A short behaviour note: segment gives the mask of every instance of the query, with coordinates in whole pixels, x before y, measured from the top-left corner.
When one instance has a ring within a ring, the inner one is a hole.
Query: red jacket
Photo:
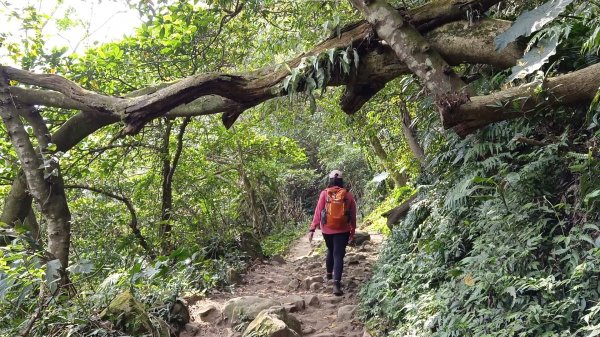
[[[347,228],[342,229],[338,230],[333,230],[327,227],[327,225],[321,226],[322,233],[327,234],[334,234],[350,232],[350,236],[354,236],[355,231],[356,227],[356,203],[353,195],[351,192],[347,192],[346,196],[348,197],[351,219],[351,220]],[[318,227],[321,222],[321,213],[325,206],[326,202],[327,194],[326,190],[323,190],[320,195],[314,214],[312,223],[309,230],[314,231]]]

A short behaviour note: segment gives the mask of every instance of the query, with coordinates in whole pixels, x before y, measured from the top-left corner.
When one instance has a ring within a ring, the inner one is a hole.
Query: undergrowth
[[[383,249],[372,280],[361,291],[361,315],[371,331],[381,336],[594,336],[600,333],[600,192],[599,132],[592,127],[582,127],[576,131],[554,125],[534,129],[521,122],[494,125],[464,140],[451,136],[442,152],[431,161],[428,175],[422,175],[419,195],[404,220],[396,227]],[[539,138],[546,134],[544,146],[534,146],[516,142],[517,137]]]
[[[388,236],[392,233],[391,232],[387,224],[387,218],[382,215],[401,203],[407,198],[411,196],[414,191],[413,187],[405,186],[403,187],[394,189],[379,205],[364,218],[363,223],[364,230],[370,232],[376,232]]]

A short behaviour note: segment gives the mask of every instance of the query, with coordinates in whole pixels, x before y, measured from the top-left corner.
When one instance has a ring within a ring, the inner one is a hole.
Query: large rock
[[[215,305],[211,304],[198,308],[197,312],[199,316],[201,321],[205,322],[209,322],[213,323],[217,322],[221,319],[222,315],[220,311]]]
[[[263,310],[276,306],[280,306],[281,303],[272,299],[258,297],[256,296],[246,296],[244,297],[235,298],[225,302],[223,309],[223,316],[227,319],[230,324],[234,325],[246,321],[252,321]]]
[[[257,316],[248,326],[242,335],[242,337],[260,336],[263,337],[302,337],[300,322],[292,316],[287,314],[287,313],[283,307],[279,306],[261,311]]]
[[[304,310],[306,306],[304,298],[298,295],[288,295],[288,296],[281,298],[280,301],[283,305],[290,304],[290,312],[295,312],[299,311]]]
[[[321,276],[314,276],[312,277],[308,277],[303,280],[303,287],[308,290],[313,283],[323,283],[323,277]]]
[[[357,307],[356,305],[347,305],[343,306],[338,309],[337,320],[339,322],[347,321],[352,320],[355,314]]]
[[[318,296],[314,295],[307,295],[304,297],[304,301],[306,305],[317,307],[320,305],[320,301]]]
[[[170,330],[167,324],[162,320],[155,318],[158,322],[158,328],[153,325],[149,315],[144,307],[142,303],[138,302],[129,291],[127,291],[118,295],[113,299],[105,310],[101,314],[101,319],[109,321],[118,329],[130,335],[136,336],[149,334],[153,336],[166,337],[170,337]]]

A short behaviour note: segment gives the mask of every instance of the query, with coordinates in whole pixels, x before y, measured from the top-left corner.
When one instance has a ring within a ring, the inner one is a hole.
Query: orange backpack
[[[321,214],[321,224],[326,226],[331,229],[338,230],[348,227],[350,220],[350,212],[349,201],[347,197],[348,190],[335,186],[326,189],[327,196],[326,199],[326,204]]]

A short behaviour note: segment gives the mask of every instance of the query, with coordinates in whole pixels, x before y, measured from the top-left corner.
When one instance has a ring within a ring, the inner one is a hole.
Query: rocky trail
[[[332,283],[325,280],[324,256],[319,255],[317,251],[326,251],[321,234],[318,230],[311,244],[304,237],[295,242],[284,257],[277,256],[253,265],[242,278],[232,293],[214,293],[208,298],[189,303],[191,321],[181,333],[180,337],[315,337],[355,337],[370,336],[355,316],[357,297],[360,285],[370,278],[372,267],[376,260],[382,237],[378,234],[357,233],[355,246],[348,247],[344,265],[344,272],[342,283],[345,294],[339,297],[332,294]]]

